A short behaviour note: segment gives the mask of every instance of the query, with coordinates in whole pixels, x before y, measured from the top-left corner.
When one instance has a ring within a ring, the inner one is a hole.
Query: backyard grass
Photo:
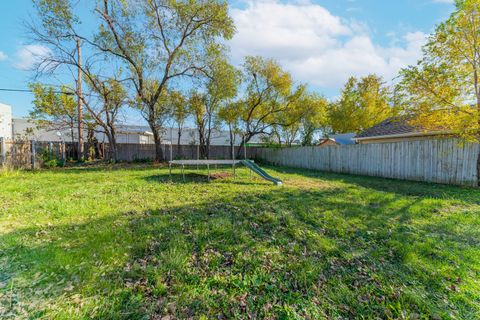
[[[347,318],[420,319],[480,319],[480,190],[269,167],[269,172],[283,179],[285,186],[278,187],[250,175],[246,169],[237,170],[237,179],[223,175],[209,183],[200,174],[188,176],[185,184],[177,171],[170,182],[167,168],[143,164],[60,169],[48,171],[0,173],[0,319],[233,319],[343,319]]]

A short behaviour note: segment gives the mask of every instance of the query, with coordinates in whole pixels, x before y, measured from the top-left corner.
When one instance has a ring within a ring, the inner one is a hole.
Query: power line
[[[20,92],[29,93],[33,93],[33,90],[29,89],[16,89],[4,88],[0,88],[0,91],[9,92]],[[74,92],[56,91],[52,91],[55,93],[70,95],[75,95],[75,93]]]
[[[18,89],[4,88],[0,88],[0,93],[1,91],[8,92],[12,92],[29,93],[33,93],[33,90],[29,89]],[[60,91],[56,90],[58,91],[53,91],[53,93],[62,94],[64,94],[72,96],[76,95],[76,92],[72,90],[73,91]],[[103,97],[98,94],[92,93],[87,93],[83,92],[82,95],[83,96],[93,97],[97,98],[101,98]]]

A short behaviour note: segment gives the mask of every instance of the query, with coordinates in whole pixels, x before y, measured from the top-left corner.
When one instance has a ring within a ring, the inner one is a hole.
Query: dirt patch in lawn
[[[208,176],[207,174],[195,173],[186,173],[185,176],[186,179],[190,179],[198,181],[206,181],[208,180]],[[233,175],[233,174],[226,172],[216,172],[210,174],[210,180],[215,180],[226,179],[234,176]]]
[[[210,175],[211,179],[215,180],[220,179],[226,179],[234,176],[232,174],[228,172],[215,172],[217,173],[213,173]]]

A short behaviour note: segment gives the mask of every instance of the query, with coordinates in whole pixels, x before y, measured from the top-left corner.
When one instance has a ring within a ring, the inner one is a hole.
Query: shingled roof
[[[366,138],[384,136],[397,135],[417,133],[421,133],[423,131],[422,128],[414,126],[408,123],[408,117],[391,117],[375,125],[370,128],[365,130],[356,136],[356,138]]]

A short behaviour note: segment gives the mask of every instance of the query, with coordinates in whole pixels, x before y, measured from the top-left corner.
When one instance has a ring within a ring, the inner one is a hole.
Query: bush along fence
[[[313,147],[298,147],[279,149],[264,148],[256,150],[256,157],[271,164],[299,168],[312,169],[324,171],[372,176],[408,180],[470,186],[478,186],[477,161],[480,147],[478,144],[468,143],[453,139],[441,139],[437,140],[409,141],[389,143],[368,144],[341,146]]]

